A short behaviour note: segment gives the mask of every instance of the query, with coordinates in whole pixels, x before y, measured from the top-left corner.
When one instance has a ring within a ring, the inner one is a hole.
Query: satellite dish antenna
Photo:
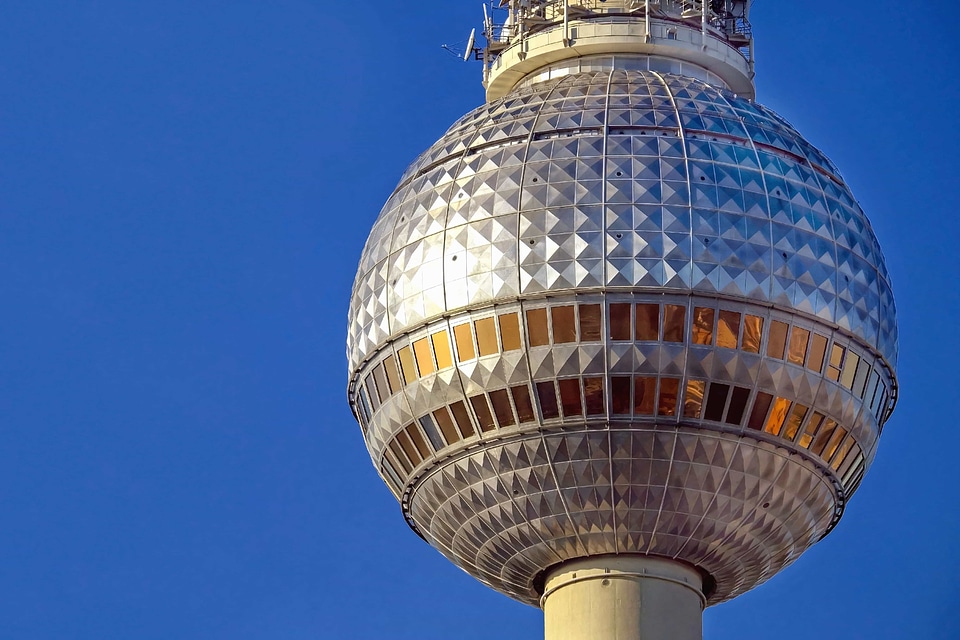
[[[472,53],[473,54],[476,37],[476,29],[472,29],[471,33],[469,37],[463,57],[464,62],[468,61]]]

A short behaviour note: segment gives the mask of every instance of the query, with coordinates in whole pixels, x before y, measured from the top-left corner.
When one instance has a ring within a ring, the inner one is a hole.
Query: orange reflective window
[[[858,444],[854,443],[851,451],[847,455],[843,462],[839,463],[841,465],[836,471],[841,478],[844,477],[851,467],[855,465],[862,454],[862,450]]]
[[[631,411],[631,378],[628,376],[613,376],[611,379],[611,401],[612,413],[616,415],[628,415]]]
[[[481,357],[499,353],[495,319],[490,317],[477,320],[474,324],[477,336],[478,350]]]
[[[461,434],[465,437],[471,437],[475,435],[475,431],[468,411],[465,405],[462,401],[456,401],[450,405],[450,408]]]
[[[795,438],[809,410],[806,406],[797,403],[794,406],[787,421],[786,426],[781,435],[786,439],[793,441]]]
[[[764,392],[758,392],[748,422],[748,428],[756,430],[762,430],[766,417],[768,411],[773,400],[773,396]]]
[[[494,420],[485,396],[482,394],[469,398],[475,414],[481,431],[486,432],[491,431],[495,425]]]
[[[536,418],[532,404],[529,388],[525,385],[512,387],[511,391],[520,421],[521,423],[532,422],[536,420]]]
[[[759,354],[764,324],[764,319],[760,317],[751,315],[744,315],[744,325],[742,343],[742,350],[751,353]]]
[[[794,327],[791,333],[790,337],[788,353],[788,362],[802,366],[805,361],[810,332],[804,329],[798,327]]]
[[[401,468],[407,474],[412,472],[413,467],[404,454],[397,440],[393,440],[388,447],[387,459],[393,464],[393,466]]]
[[[551,317],[553,325],[553,335],[555,344],[575,342],[577,338],[576,332],[575,313],[575,309],[572,305],[551,307]]]
[[[407,426],[405,431],[408,435],[422,458],[425,459],[430,456],[431,452],[423,436],[418,428],[413,424]]]
[[[527,329],[529,343],[531,347],[544,346],[549,344],[550,342],[547,318],[547,310],[544,308],[532,309],[526,311]]]
[[[831,350],[830,359],[827,372],[827,375],[830,380],[837,382],[840,380],[840,374],[846,352],[845,348],[837,344],[834,344]]]
[[[659,341],[660,309],[659,304],[645,304],[636,304],[636,339],[639,341]],[[681,337],[680,341],[682,341],[682,332]],[[681,325],[683,321],[681,317]]]
[[[801,447],[809,449],[814,437],[819,429],[825,418],[825,416],[818,412],[814,412],[799,438],[798,443]]]
[[[686,387],[683,412],[684,417],[695,418],[699,418],[704,396],[705,384],[705,380],[689,380]]]
[[[836,452],[847,435],[847,431],[842,427],[838,426],[833,436],[823,451],[822,458],[829,463]]]
[[[592,377],[583,379],[584,397],[586,413],[589,416],[605,415],[605,408],[604,379],[601,377]]]
[[[396,441],[400,446],[402,450],[410,461],[413,467],[415,467],[421,463],[423,458],[419,453],[405,431],[401,431],[396,436]]]
[[[556,390],[552,381],[545,381],[536,384],[536,389],[542,415],[544,419],[553,419],[559,417],[559,406],[557,401]]]
[[[656,403],[656,389],[657,377],[636,377],[634,385],[634,413],[637,415],[653,415]]]
[[[676,415],[677,404],[679,391],[679,379],[673,378],[661,378],[657,414],[663,416],[671,416]]]
[[[773,435],[779,435],[787,416],[791,403],[788,399],[777,397],[774,402],[773,407],[765,426],[764,431]]]
[[[709,345],[713,345],[713,335],[715,316],[715,309],[702,307],[695,307],[693,316],[692,339],[694,344]]]
[[[558,382],[563,413],[565,418],[583,415],[583,410],[581,396],[581,388],[579,379],[565,379]]]
[[[718,383],[711,383],[703,418],[712,421],[721,421],[723,417],[726,404],[730,389],[730,385]]]
[[[499,322],[501,338],[501,342],[504,352],[518,350],[522,348],[519,322],[519,318],[516,312],[499,316]]]
[[[476,353],[473,342],[473,338],[470,324],[467,323],[456,326],[453,328],[458,357],[458,361],[462,362],[470,360],[476,357]]]
[[[401,381],[396,361],[393,356],[388,356],[383,362],[383,367],[385,371],[389,387],[391,394],[399,392],[402,389],[403,385]]]
[[[787,333],[789,326],[785,323],[775,320],[771,322],[770,333],[766,353],[768,357],[779,359],[784,359],[787,337]]]
[[[501,427],[511,426],[516,424],[509,398],[507,391],[505,390],[490,391],[490,397],[494,410],[498,425]]]
[[[741,387],[735,387],[732,394],[725,422],[734,425],[738,425],[742,422],[747,406],[750,394],[750,389]]]
[[[741,314],[735,311],[721,310],[719,313],[719,321],[717,327],[717,346],[723,348],[737,349],[738,341],[741,319]]]
[[[421,376],[425,376],[431,374],[436,370],[428,339],[424,338],[414,342],[413,347],[418,368]]]
[[[631,340],[631,305],[625,303],[621,304],[610,304],[610,336],[612,340]]]
[[[821,456],[832,438],[837,427],[837,424],[835,420],[827,418],[816,435],[813,444],[809,449],[816,455]]]
[[[855,438],[850,434],[848,434],[830,462],[829,462],[834,471],[838,471],[843,462],[855,444]]]
[[[682,343],[684,340],[685,326],[685,307],[678,305],[668,305],[664,306],[664,320],[663,341],[667,342]]]
[[[852,352],[848,352],[848,353],[844,363],[840,381],[843,386],[848,389],[852,389],[856,374],[856,371],[860,361],[860,356]]]
[[[432,334],[431,339],[435,352],[438,369],[444,369],[453,366],[453,363],[448,332],[445,330]]]
[[[443,407],[433,412],[433,416],[445,440],[448,445],[453,444],[461,439],[456,430],[454,423],[449,413],[446,408]]]
[[[404,379],[407,385],[417,380],[418,376],[414,363],[413,355],[409,347],[403,347],[397,351]]]
[[[818,373],[822,371],[826,350],[828,339],[824,336],[814,333],[807,363],[808,368]]]
[[[581,304],[579,307],[579,317],[580,339],[584,342],[597,342],[602,340],[602,323],[601,306],[598,304]]]

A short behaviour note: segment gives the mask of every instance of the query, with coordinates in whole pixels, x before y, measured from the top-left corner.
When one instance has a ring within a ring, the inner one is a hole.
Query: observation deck
[[[617,68],[658,71],[688,75],[731,90],[749,100],[755,97],[752,31],[748,20],[750,0],[499,0],[485,23],[484,78],[488,101],[496,100],[522,84],[576,72]]]

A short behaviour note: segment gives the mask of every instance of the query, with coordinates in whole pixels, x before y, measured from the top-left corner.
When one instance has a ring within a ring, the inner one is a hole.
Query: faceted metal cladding
[[[833,528],[875,455],[880,429],[895,405],[896,322],[893,298],[880,249],[868,222],[832,163],[778,116],[757,104],[692,78],[646,71],[611,71],[573,74],[522,88],[465,116],[410,167],[376,221],[360,262],[348,321],[349,396],[375,465],[400,501],[410,526],[455,563],[502,593],[535,605],[547,570],[571,559],[603,554],[642,554],[680,560],[705,574],[709,604],[736,596],[772,576]]]

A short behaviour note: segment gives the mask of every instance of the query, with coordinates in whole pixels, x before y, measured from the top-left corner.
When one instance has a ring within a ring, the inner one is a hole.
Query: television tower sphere
[[[349,398],[375,465],[414,531],[470,575],[512,598],[545,608],[548,638],[699,638],[701,608],[733,598],[770,578],[831,531],[874,458],[881,429],[896,404],[897,335],[894,302],[884,261],[872,228],[834,165],[781,117],[754,101],[749,1],[511,0],[498,3],[485,24],[484,71],[488,102],[465,116],[410,166],[374,224],[360,261],[349,313]]]

